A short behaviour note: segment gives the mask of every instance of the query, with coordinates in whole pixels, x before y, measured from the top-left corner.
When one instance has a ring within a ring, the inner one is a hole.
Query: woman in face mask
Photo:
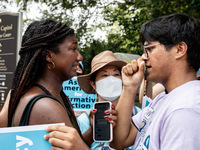
[[[78,82],[82,90],[86,93],[90,94],[94,94],[96,93],[98,97],[97,101],[103,102],[101,101],[111,101],[115,108],[117,104],[120,96],[122,92],[122,81],[121,70],[124,65],[126,65],[126,62],[117,59],[114,55],[112,51],[105,51],[100,53],[94,57],[91,63],[91,72],[88,74],[80,76],[78,76]],[[87,113],[82,113],[78,118],[78,123],[82,133],[83,133],[89,129],[91,129],[90,125],[89,116],[89,112],[85,112]],[[109,143],[101,142],[103,143],[97,142],[93,142],[90,148],[92,150],[98,150],[104,149],[108,150],[113,148],[109,148]],[[134,106],[133,111],[133,115],[140,111],[140,108]],[[132,146],[128,148],[126,148],[126,150],[130,150],[134,148]]]

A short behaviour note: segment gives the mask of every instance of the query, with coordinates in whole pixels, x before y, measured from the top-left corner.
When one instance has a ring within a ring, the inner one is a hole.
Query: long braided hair
[[[12,84],[10,101],[9,105],[8,120],[8,126],[12,126],[12,119],[15,111],[22,95],[35,84],[40,77],[42,71],[44,67],[45,62],[47,53],[47,49],[58,53],[59,51],[58,45],[64,41],[67,36],[74,35],[74,30],[65,24],[49,19],[41,21],[36,21],[29,25],[23,36],[22,41],[22,45],[20,51],[19,50],[20,59],[17,65],[14,76]],[[61,90],[61,94],[64,98],[63,100],[67,109],[69,117],[73,125],[78,131],[81,136],[81,133],[71,104],[67,96]]]

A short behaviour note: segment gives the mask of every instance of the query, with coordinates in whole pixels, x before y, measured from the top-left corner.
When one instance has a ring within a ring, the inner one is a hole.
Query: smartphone
[[[103,113],[107,110],[110,110],[111,108],[111,102],[98,102],[94,103],[94,109],[97,109],[97,111],[94,116],[93,123],[93,137],[94,141],[99,142],[111,142],[113,138],[113,131],[112,124],[109,123],[107,119],[106,119],[103,117],[110,114],[108,114]]]

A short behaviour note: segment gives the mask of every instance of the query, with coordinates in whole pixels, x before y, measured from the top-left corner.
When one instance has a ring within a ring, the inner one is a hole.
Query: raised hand
[[[133,61],[122,68],[122,74],[123,86],[127,87],[131,87],[134,86],[139,87],[140,83],[141,83],[144,76],[144,57],[143,59],[142,57],[137,60],[133,60]]]

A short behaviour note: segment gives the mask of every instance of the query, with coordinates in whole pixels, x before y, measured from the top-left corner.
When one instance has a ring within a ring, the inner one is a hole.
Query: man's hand
[[[132,87],[134,86],[139,87],[139,86],[141,83],[144,76],[144,63],[145,63],[143,58],[142,57],[140,58],[136,61],[137,60],[133,60],[133,61],[122,68],[122,74],[123,86],[127,88]]]

